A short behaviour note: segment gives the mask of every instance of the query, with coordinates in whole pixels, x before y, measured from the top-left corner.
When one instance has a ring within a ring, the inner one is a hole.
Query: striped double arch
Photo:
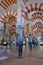
[[[12,11],[8,11],[1,16],[0,17],[0,22],[4,22],[2,23],[6,22],[6,19],[12,17],[18,18],[17,17],[17,12]]]
[[[35,19],[39,19],[38,18],[42,20],[43,22],[43,14],[39,12],[35,12],[37,13],[32,14],[32,19],[31,17],[32,23]]]
[[[35,24],[31,26],[33,27],[31,27],[33,31],[37,28],[39,29],[36,31],[36,33],[41,32],[43,31],[43,18],[43,14],[39,12],[35,12],[37,13],[32,14],[32,18],[31,18],[33,22],[32,23],[34,22]],[[35,23],[34,21],[36,18],[37,20],[40,19],[42,20],[42,22],[40,21],[41,22],[37,22]]]
[[[40,29],[42,33],[43,29],[43,24],[40,22],[35,23],[32,27],[32,31],[33,30],[36,28]]]
[[[7,11],[7,12],[3,14],[5,15],[0,16],[0,20],[1,22],[5,22],[6,18],[15,17],[17,20],[17,12],[11,11]],[[38,18],[40,18],[43,22],[43,14],[39,12],[35,12],[37,13],[32,14],[32,16],[31,20],[33,21]]]
[[[22,11],[22,15],[25,19],[29,20],[28,16],[28,12],[29,13],[33,11],[38,11],[43,12],[43,4],[40,4],[36,3],[34,4],[30,4],[30,5],[25,7]],[[12,16],[16,18],[17,18],[17,14],[19,13],[12,11],[7,11],[7,12],[3,14],[5,15],[0,16],[0,21],[5,22],[6,18],[12,17]],[[36,13],[32,15],[32,20],[31,18],[32,21],[37,18],[41,18],[43,21],[43,14],[41,13]],[[7,1],[8,0],[6,0],[6,1]]]
[[[28,17],[28,14],[33,11],[39,11],[43,12],[43,3],[41,4],[36,3],[34,4],[30,4],[30,5],[25,7],[22,11],[22,16],[26,17],[24,18]]]
[[[2,15],[0,17],[0,22],[4,22],[2,23],[6,22],[6,19],[11,17],[15,17],[17,20],[17,17],[18,13],[13,11],[8,11],[6,12]],[[26,19],[28,19],[27,17]]]
[[[43,24],[40,22],[35,23],[35,25],[32,26],[32,31],[36,34],[36,33],[39,33],[39,32],[42,33],[43,32]],[[36,28],[37,28],[37,29]],[[35,29],[36,29],[36,30]]]
[[[17,4],[17,0],[2,0],[0,4],[0,6],[1,6],[6,10],[9,6],[13,4]]]

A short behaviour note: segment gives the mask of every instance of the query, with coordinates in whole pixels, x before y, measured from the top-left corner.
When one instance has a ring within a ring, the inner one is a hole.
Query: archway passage
[[[6,24],[12,24],[10,23],[14,21],[15,22],[16,22],[17,14],[16,12],[12,11],[8,11],[6,12],[1,16],[0,17],[0,22],[3,22],[4,24],[4,33],[6,30]]]
[[[13,11],[8,11],[1,16],[0,17],[0,23],[1,21],[4,25],[4,34],[8,34],[9,36],[8,32],[9,33],[8,29],[10,28],[12,29],[9,31],[13,30],[15,31],[10,33],[13,34],[17,35],[16,34],[16,30],[11,28],[11,26],[13,25],[17,26],[16,25],[17,20],[16,22],[17,17],[17,13]]]
[[[12,41],[12,43],[15,42],[16,43],[17,32],[16,23],[17,23],[16,18],[13,17],[9,18],[7,25],[8,24],[9,25],[8,29],[9,35]]]
[[[16,34],[16,22],[17,22],[15,17],[10,17],[7,23],[9,27],[8,28],[9,33],[12,32],[10,33]]]

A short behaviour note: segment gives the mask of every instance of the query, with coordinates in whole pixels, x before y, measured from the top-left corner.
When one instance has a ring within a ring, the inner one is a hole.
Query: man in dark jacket
[[[21,57],[22,57],[22,52],[23,42],[22,31],[19,31],[18,36],[18,56]]]
[[[32,36],[31,38],[30,36],[29,41],[30,50],[32,50]]]

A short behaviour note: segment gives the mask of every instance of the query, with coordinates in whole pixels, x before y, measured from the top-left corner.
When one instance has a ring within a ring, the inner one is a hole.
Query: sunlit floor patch
[[[8,58],[9,57],[3,56],[1,56],[0,59],[0,61],[2,61]]]

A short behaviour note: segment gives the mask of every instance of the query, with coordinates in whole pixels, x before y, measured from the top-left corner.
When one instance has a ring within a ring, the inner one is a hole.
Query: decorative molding
[[[6,19],[12,17],[17,18],[17,13],[13,11],[8,11],[1,16],[0,17],[0,21],[4,23]]]
[[[41,31],[42,33],[43,29],[43,24],[40,22],[35,23],[31,28],[32,28],[32,31],[37,28],[37,31],[40,32]]]
[[[32,14],[32,19],[31,17],[32,22],[36,19],[40,18],[43,22],[43,14],[39,12],[35,12],[37,13]]]
[[[39,11],[43,12],[43,3],[41,4],[36,3],[34,4],[30,4],[30,5],[25,7],[22,11],[22,16],[27,17],[28,13],[32,12],[33,11]]]
[[[1,6],[6,10],[9,6],[13,4],[17,4],[17,0],[3,0],[2,2],[1,0],[0,6]]]

